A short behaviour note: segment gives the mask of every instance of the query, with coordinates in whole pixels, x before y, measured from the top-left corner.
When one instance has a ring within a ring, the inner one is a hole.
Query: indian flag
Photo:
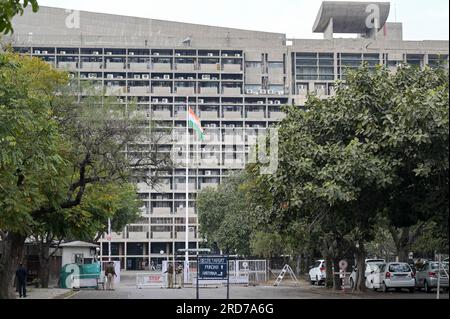
[[[193,110],[189,106],[189,114],[188,118],[190,126],[196,131],[202,141],[205,137],[204,133],[204,129],[202,128],[200,119],[196,115]]]

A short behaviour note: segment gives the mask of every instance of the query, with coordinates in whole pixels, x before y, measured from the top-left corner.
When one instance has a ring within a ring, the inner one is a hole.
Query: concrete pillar
[[[333,18],[331,18],[325,30],[324,35],[324,39],[328,40],[333,39],[334,29],[334,25]]]

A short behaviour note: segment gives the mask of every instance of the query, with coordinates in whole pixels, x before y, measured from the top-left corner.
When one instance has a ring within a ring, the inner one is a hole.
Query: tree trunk
[[[363,245],[361,243],[360,246],[356,251],[356,258],[357,266],[356,279],[354,291],[360,292],[364,292],[366,291],[365,278],[365,265],[366,253]]]
[[[15,294],[13,289],[13,285],[15,276],[15,272],[18,265],[22,261],[23,257],[23,253],[26,236],[19,234],[10,232],[3,241],[1,246],[0,269],[0,299],[15,299]]]
[[[39,270],[39,277],[40,283],[42,288],[48,288],[49,284],[50,268],[49,245],[46,243],[40,247],[39,261],[40,265]]]
[[[333,289],[336,290],[341,290],[342,283],[342,279],[341,279],[339,274],[335,275],[334,273],[333,275]],[[338,258],[335,258],[333,261],[334,269],[336,273],[339,272],[339,263]]]
[[[327,254],[325,258],[326,272],[325,288],[333,288],[333,261],[330,255],[331,254]]]

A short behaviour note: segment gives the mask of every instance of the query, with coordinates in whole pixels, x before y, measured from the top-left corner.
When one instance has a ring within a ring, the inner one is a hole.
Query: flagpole
[[[185,264],[188,264],[189,258],[189,251],[188,253],[189,245],[189,155],[190,151],[189,146],[189,98],[187,95],[186,100],[186,201],[185,224],[185,250],[186,248],[185,257]]]

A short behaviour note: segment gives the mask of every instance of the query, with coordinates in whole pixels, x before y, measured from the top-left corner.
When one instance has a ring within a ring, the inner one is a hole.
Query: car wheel
[[[386,285],[384,282],[381,284],[381,289],[383,293],[384,291],[384,293],[388,292],[388,290]]]
[[[316,276],[316,280],[317,286],[320,286],[320,282],[318,276]]]
[[[310,277],[310,283],[311,285],[315,285],[315,281]]]
[[[424,285],[424,289],[426,293],[430,293],[431,291],[431,290],[427,281],[425,279]]]
[[[354,289],[355,285],[353,280],[354,279],[350,278],[350,285],[351,289]]]
[[[414,294],[415,292],[415,286],[414,288],[410,288],[409,291],[410,293]]]
[[[377,292],[378,290],[378,289],[374,287],[373,286],[372,291]]]

